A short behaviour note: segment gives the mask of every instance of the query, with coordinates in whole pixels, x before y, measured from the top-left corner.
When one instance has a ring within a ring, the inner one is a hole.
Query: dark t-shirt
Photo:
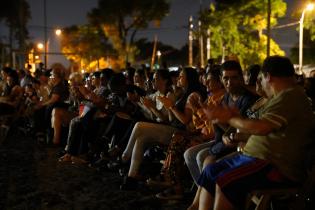
[[[255,102],[259,97],[260,96],[255,95],[251,92],[244,88],[242,91],[242,95],[238,97],[237,101],[233,101],[231,96],[229,93],[225,93],[225,94],[221,102],[221,105],[224,105],[230,107],[236,107],[239,111],[241,115],[241,116],[246,117],[246,110],[250,108]],[[214,137],[215,142],[213,146],[211,146],[210,151],[210,155],[215,155],[219,157],[223,156],[233,151],[234,149],[235,148],[226,147],[223,142],[222,139],[223,134],[226,132],[221,128],[219,126],[215,124],[214,126],[215,134],[215,139]]]
[[[50,97],[54,94],[59,95],[60,97],[58,101],[59,102],[63,102],[67,100],[69,96],[69,90],[67,86],[66,86],[64,82],[61,82],[59,83],[53,87],[50,93],[49,97]]]

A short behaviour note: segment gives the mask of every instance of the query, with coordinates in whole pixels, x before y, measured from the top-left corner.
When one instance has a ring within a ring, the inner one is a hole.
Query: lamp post
[[[37,45],[37,49],[41,51],[45,50],[44,51],[43,53],[44,55],[44,63],[45,61],[47,67],[48,62],[48,54],[50,53],[49,51],[50,37],[48,37],[44,43],[38,43]],[[60,29],[56,29],[55,31],[55,35],[59,37],[60,35],[61,37],[62,31],[61,29]],[[45,69],[47,69],[46,67]]]
[[[47,68],[47,53],[48,49],[47,40],[47,9],[46,0],[44,0],[43,8],[44,14],[44,44],[45,42],[44,51],[44,67],[46,71]]]
[[[191,66],[193,65],[193,18],[194,17],[190,16],[189,21],[189,44],[188,42],[189,50],[189,54],[188,65]]]
[[[157,51],[158,63],[159,67],[161,65],[160,62],[161,56],[162,54],[160,50]]]
[[[306,11],[310,11],[314,9],[314,4],[308,4],[304,10],[303,11],[300,19],[299,34],[299,74],[303,73],[302,72],[303,62],[303,26],[305,13]]]

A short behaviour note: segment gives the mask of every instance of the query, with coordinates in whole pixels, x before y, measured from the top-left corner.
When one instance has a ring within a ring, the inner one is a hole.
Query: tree
[[[266,1],[256,0],[243,0],[239,1],[227,0],[217,0],[210,6],[210,10],[204,11],[201,15],[201,19],[204,24],[204,29],[210,29],[211,33],[211,53],[214,58],[217,57],[222,56],[222,54],[229,55],[234,55],[238,57],[240,61],[245,67],[254,63],[261,63],[266,56],[267,37],[263,33],[267,26],[267,18]],[[278,16],[279,17],[285,16],[286,4],[281,0],[274,0],[272,3],[272,13],[271,26],[276,25]],[[284,55],[284,53],[276,43],[271,39],[271,55],[275,54]]]
[[[12,49],[14,45],[14,41],[17,40],[20,53],[24,54],[23,58],[24,57],[26,53],[26,41],[28,37],[28,31],[26,25],[31,16],[30,12],[30,8],[28,2],[24,0],[12,0],[8,1],[4,1],[1,7],[0,8],[0,21],[4,20],[6,24],[9,28],[9,33],[10,44],[9,42],[10,50],[10,59],[11,57]],[[23,59],[20,60],[24,60],[20,62],[22,62],[25,60]],[[12,65],[12,60],[11,63]]]
[[[166,16],[169,11],[169,4],[167,0],[99,0],[98,7],[93,9],[88,15],[88,17],[91,23],[98,26],[101,26],[105,34],[110,40],[114,48],[119,55],[120,60],[127,61],[133,59],[134,53],[137,50],[134,44],[137,31],[140,29],[146,28],[151,21],[159,21]]]
[[[161,42],[157,42],[157,50],[161,52],[161,59],[160,64],[165,63],[169,66],[180,66],[178,65],[184,66],[188,65],[187,60],[188,48],[188,44],[184,45],[181,49],[177,49],[172,46],[165,44]],[[144,63],[150,63],[151,61],[152,54],[153,50],[154,42],[148,41],[144,38],[143,38],[136,41],[135,44],[137,48],[136,55],[136,60],[141,62]],[[193,51],[196,52],[198,51],[198,41],[195,40],[193,44]],[[197,59],[197,54],[194,54],[194,60]],[[157,64],[157,58],[155,61],[156,61]]]
[[[63,34],[61,37],[61,45],[62,51],[68,60],[72,61],[72,63],[78,64],[83,68],[89,70],[89,71],[97,67],[104,68],[109,66],[110,64],[106,63],[105,60],[113,60],[114,57],[118,57],[110,44],[101,29],[90,25],[84,25],[82,26],[74,26],[68,27],[63,29]]]

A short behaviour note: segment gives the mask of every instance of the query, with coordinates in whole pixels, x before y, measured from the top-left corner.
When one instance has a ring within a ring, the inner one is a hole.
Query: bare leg
[[[214,205],[214,209],[217,210],[234,210],[234,207],[232,205],[222,192],[219,186],[217,184],[216,187],[216,193]]]
[[[187,209],[188,210],[197,210],[199,206],[199,200],[200,196],[201,188],[199,185],[195,195],[194,199],[192,203]]]
[[[189,207],[188,210],[191,210],[198,209],[200,196],[201,188],[199,185],[195,195],[193,202]],[[214,161],[216,160],[214,156],[207,156],[204,160],[203,165],[203,169],[208,165],[216,162]]]
[[[52,127],[54,131],[53,143],[55,144],[59,144],[60,142],[61,135],[62,125],[67,126],[68,126],[71,120],[75,115],[72,113],[71,113],[64,109],[60,108],[54,108],[52,114],[52,119],[51,121]]]
[[[61,124],[62,118],[61,120],[62,113],[61,109],[55,108],[54,110],[53,108],[52,117],[52,127],[54,131],[53,142],[53,143],[57,145],[60,144],[61,130],[62,122]]]
[[[213,208],[213,197],[205,188],[201,187],[199,203],[199,210],[208,210]]]

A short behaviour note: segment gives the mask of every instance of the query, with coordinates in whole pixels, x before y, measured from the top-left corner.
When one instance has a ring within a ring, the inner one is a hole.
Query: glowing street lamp
[[[37,46],[38,49],[41,50],[45,47],[44,46],[42,43],[38,43]]]
[[[60,29],[56,29],[55,32],[56,35],[59,36],[62,34],[62,30]]]
[[[162,54],[161,51],[158,50],[157,52],[158,62],[159,66],[160,64],[160,59]]]
[[[303,11],[300,19],[299,36],[299,73],[302,74],[303,60],[303,26],[305,13],[306,11],[310,11],[314,9],[314,4],[308,4],[304,10]]]
[[[36,45],[37,49],[43,52],[44,56],[45,66],[47,67],[48,60],[49,46],[50,41],[49,36],[47,39],[46,37],[46,42],[44,43],[39,43]],[[61,37],[62,31],[61,29],[57,29],[53,32],[55,32],[55,35],[59,37],[60,35]]]

